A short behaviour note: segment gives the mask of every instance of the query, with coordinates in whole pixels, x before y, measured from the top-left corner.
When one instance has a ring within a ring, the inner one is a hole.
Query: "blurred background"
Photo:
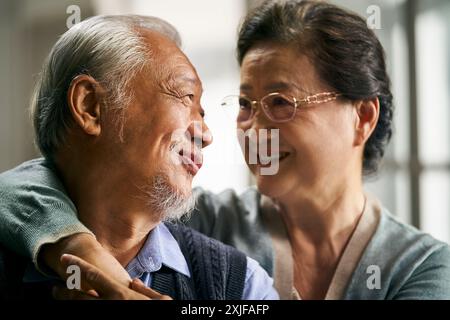
[[[134,13],[161,17],[174,25],[182,35],[184,50],[197,69],[205,89],[203,104],[207,114],[206,118],[216,142],[205,150],[205,164],[193,182],[207,189],[218,192],[226,188],[245,189],[252,181],[239,150],[232,121],[225,118],[219,109],[221,100],[224,96],[238,93],[239,71],[235,56],[235,44],[239,22],[249,8],[261,2],[254,0],[151,0],[0,0],[0,173],[39,155],[34,140],[28,105],[33,85],[45,57],[56,40],[79,16],[82,20],[93,15]],[[332,2],[354,11],[367,18],[379,37],[386,51],[396,105],[394,137],[379,175],[366,181],[366,188],[379,197],[386,207],[402,221],[410,223],[442,240],[450,243],[450,19],[450,0],[337,0]]]

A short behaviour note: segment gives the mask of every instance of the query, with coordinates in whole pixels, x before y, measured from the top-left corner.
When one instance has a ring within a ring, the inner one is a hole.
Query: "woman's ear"
[[[75,122],[87,135],[99,136],[101,131],[100,117],[101,115],[101,103],[104,91],[99,83],[95,79],[88,75],[79,75],[73,79],[70,85],[67,96],[68,105],[69,107]]]
[[[354,144],[355,146],[364,145],[371,135],[375,129],[378,121],[380,108],[379,100],[376,96],[375,98],[358,102],[355,107],[356,113],[355,135]]]

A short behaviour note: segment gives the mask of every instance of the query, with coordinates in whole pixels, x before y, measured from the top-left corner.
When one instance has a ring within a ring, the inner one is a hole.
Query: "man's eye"
[[[179,98],[184,104],[188,103],[192,103],[194,99],[194,94],[183,94],[185,95],[180,95]]]

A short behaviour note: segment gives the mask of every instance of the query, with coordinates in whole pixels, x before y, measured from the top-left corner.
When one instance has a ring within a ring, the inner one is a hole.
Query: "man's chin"
[[[177,190],[177,192],[181,194],[187,198],[191,196],[193,191],[192,190],[192,186],[193,176],[184,171],[183,174],[180,174],[174,179],[170,183],[173,190]]]
[[[193,210],[195,204],[195,200],[193,195],[191,183],[186,177],[177,177],[177,179],[170,179],[174,176],[169,176],[164,174],[160,174],[153,178],[153,181],[147,193],[150,207],[153,211],[159,213],[160,220],[165,221],[173,221],[179,219]]]
[[[172,166],[161,167],[161,171],[155,173],[148,179],[149,183],[145,189],[147,190],[147,202],[151,211],[158,215],[159,220],[168,221],[177,220],[192,210],[194,206],[192,185],[193,179],[193,175],[188,172],[183,165],[172,165]]]
[[[182,219],[185,221],[190,219],[190,216],[193,211],[195,207],[195,198],[192,194],[190,197],[184,199],[182,203],[175,207],[171,208],[171,210],[166,211],[161,220],[165,222],[173,222]]]

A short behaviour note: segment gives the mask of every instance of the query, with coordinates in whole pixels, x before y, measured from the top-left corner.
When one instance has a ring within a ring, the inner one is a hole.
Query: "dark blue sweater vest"
[[[214,239],[207,237],[192,229],[180,224],[165,223],[166,225],[178,243],[187,262],[191,275],[191,279],[166,267],[162,268],[151,276],[153,277],[152,287],[157,291],[168,295],[175,299],[184,300],[191,300],[195,299],[208,300],[237,300],[242,298],[245,281],[247,261],[246,256],[232,247],[224,244]]]

